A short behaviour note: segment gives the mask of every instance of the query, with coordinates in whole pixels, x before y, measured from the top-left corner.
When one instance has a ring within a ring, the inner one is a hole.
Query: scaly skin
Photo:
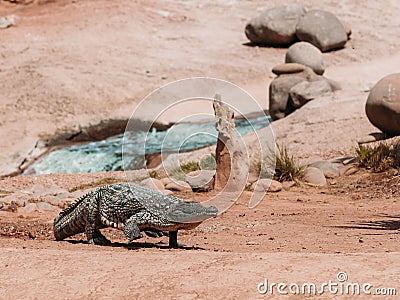
[[[79,233],[85,233],[89,243],[103,245],[111,243],[100,232],[100,228],[111,227],[122,229],[130,242],[142,237],[141,230],[149,236],[155,237],[165,235],[165,231],[169,231],[169,247],[177,247],[177,231],[181,229],[193,229],[206,219],[217,216],[218,210],[213,206],[207,208],[197,202],[186,202],[175,197],[166,195],[152,190],[127,183],[119,183],[97,188],[82,197],[59,214],[54,221],[54,233],[56,240],[62,240]]]

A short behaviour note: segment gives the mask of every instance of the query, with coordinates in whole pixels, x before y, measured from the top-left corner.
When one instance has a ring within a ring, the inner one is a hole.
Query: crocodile
[[[99,230],[103,228],[110,227],[121,229],[130,242],[144,236],[140,232],[152,237],[169,235],[169,247],[178,247],[177,232],[182,229],[187,230],[195,228],[205,220],[217,216],[218,210],[215,206],[206,207],[195,201],[187,202],[173,196],[129,183],[116,183],[94,189],[78,199],[58,215],[54,220],[54,235],[56,240],[62,240],[79,233],[85,233],[89,244],[106,245],[111,243]]]

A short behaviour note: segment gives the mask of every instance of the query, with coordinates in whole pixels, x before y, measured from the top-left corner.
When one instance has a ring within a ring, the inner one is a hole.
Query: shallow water
[[[180,123],[173,126],[165,131],[158,131],[154,129],[150,132],[136,131],[117,135],[98,142],[93,142],[67,147],[53,151],[30,166],[23,174],[76,173],[82,173],[106,171],[112,171],[128,169],[133,170],[145,167],[145,154],[157,154],[163,152],[183,152],[197,149],[216,144],[217,138],[217,133],[214,122],[208,123]],[[256,118],[235,120],[236,129],[241,136],[254,131],[270,125],[270,117],[265,115]]]

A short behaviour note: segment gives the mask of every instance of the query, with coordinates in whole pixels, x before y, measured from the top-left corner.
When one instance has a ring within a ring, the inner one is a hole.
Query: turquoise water
[[[150,132],[136,131],[117,135],[101,141],[82,144],[68,147],[53,151],[43,158],[39,160],[26,170],[23,174],[77,173],[85,173],[105,171],[113,171],[127,169],[140,169],[145,167],[145,154],[157,154],[163,152],[183,152],[197,149],[216,144],[217,138],[217,132],[215,128],[215,122],[208,123],[183,123],[177,124],[165,131],[158,131],[154,129]],[[265,115],[257,118],[235,120],[236,129],[241,136],[254,131],[270,125],[270,117]]]

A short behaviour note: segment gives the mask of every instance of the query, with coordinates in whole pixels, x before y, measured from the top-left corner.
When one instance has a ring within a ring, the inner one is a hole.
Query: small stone
[[[264,178],[262,179],[260,179],[252,184],[252,190],[256,192],[278,192],[282,190],[282,184],[279,182],[275,180]]]
[[[323,173],[326,178],[334,178],[339,176],[340,175],[340,171],[339,167],[342,165],[338,163],[333,163],[330,161],[317,161],[310,164],[309,167],[314,167],[320,169]]]
[[[44,211],[54,211],[55,209],[51,204],[44,202],[39,202],[38,204],[37,202],[37,206],[39,210]]]
[[[272,68],[272,72],[277,75],[286,74],[290,74],[302,72],[305,70],[305,66],[303,64],[297,63],[284,63],[286,64],[281,64],[276,66]]]
[[[285,190],[287,190],[294,186],[295,186],[296,183],[293,181],[285,181],[283,182],[282,183],[282,188]]]
[[[37,203],[29,203],[24,207],[20,208],[18,211],[23,214],[29,214],[37,210],[38,208],[36,204]]]
[[[59,197],[55,196],[47,196],[46,199],[47,203],[49,203],[51,205],[55,206],[59,206],[62,200]]]
[[[206,192],[212,190],[214,185],[214,179],[215,171],[209,170],[197,170],[199,171],[194,171],[187,174],[185,178],[185,180],[191,187],[193,191],[198,192]]]
[[[351,165],[349,165],[342,167],[340,170],[340,176],[349,176],[354,174],[358,172],[360,170],[356,167]]]
[[[323,173],[320,169],[313,167],[307,167],[304,174],[304,181],[313,185],[320,186],[325,186],[327,182],[326,183],[326,179]]]
[[[186,182],[182,181],[174,181],[176,182],[171,182],[165,186],[166,189],[174,191],[191,191],[192,189],[190,185]]]
[[[170,183],[174,181],[170,178],[168,177],[164,177],[166,178],[162,178],[161,181],[162,182],[164,186],[166,186]]]
[[[165,189],[164,190],[160,190],[160,192],[166,195],[172,195],[173,193],[173,191]]]
[[[28,203],[28,199],[24,198],[26,199],[23,199],[19,198],[21,199],[16,199],[11,202],[19,207],[23,207]]]
[[[161,181],[161,180],[156,179],[152,178],[147,178],[140,182],[139,185],[150,189],[157,190],[163,190],[165,189],[164,185]]]
[[[249,175],[247,179],[247,182],[251,184],[258,180],[259,179],[259,175],[253,173],[249,174]]]

